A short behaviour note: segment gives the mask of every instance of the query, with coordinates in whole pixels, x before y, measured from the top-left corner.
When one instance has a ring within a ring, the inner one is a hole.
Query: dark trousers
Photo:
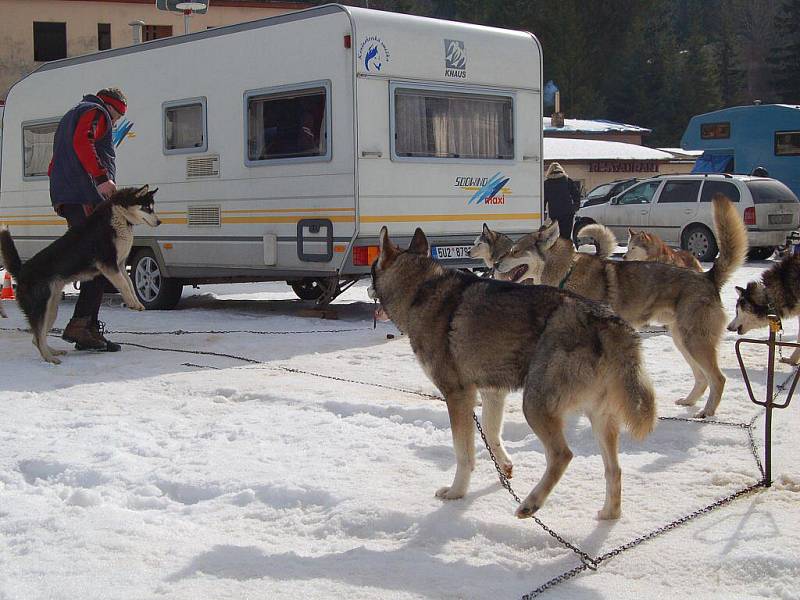
[[[574,213],[570,213],[565,215],[554,218],[556,219],[559,225],[560,237],[562,238],[571,240],[573,225],[574,217]]]
[[[73,318],[91,317],[93,321],[97,321],[100,307],[102,303],[104,291],[106,287],[106,278],[100,275],[92,280],[81,282],[79,296],[74,311]],[[93,205],[67,204],[61,204],[57,211],[59,215],[67,220],[68,226],[72,228],[85,222],[92,211]]]

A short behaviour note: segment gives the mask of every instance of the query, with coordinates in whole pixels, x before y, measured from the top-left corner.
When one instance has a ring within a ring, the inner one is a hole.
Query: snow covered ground
[[[513,499],[500,485],[487,452],[480,444],[471,490],[463,500],[442,502],[433,491],[451,481],[454,464],[447,413],[443,403],[389,388],[436,393],[413,358],[408,342],[387,322],[372,330],[372,307],[362,283],[336,301],[338,321],[311,317],[285,284],[204,286],[187,292],[177,311],[134,313],[117,305],[101,312],[113,332],[112,340],[151,347],[222,353],[257,360],[257,364],[224,357],[157,351],[127,344],[119,354],[69,353],[60,367],[43,363],[32,346],[17,305],[6,303],[10,318],[1,322],[0,360],[0,599],[344,598],[359,599],[517,598],[579,564],[578,558],[531,521],[516,520]],[[774,487],[750,494],[629,551],[546,592],[544,598],[800,598],[800,476],[795,435],[800,427],[800,399],[792,405],[774,416]],[[613,524],[593,519],[603,500],[602,462],[586,419],[575,416],[566,431],[575,458],[538,517],[590,555],[598,555],[755,482],[760,477],[743,429],[664,420],[644,443],[622,439],[623,517]],[[646,365],[657,386],[660,415],[686,417],[693,412],[672,402],[691,388],[689,369],[666,335],[645,334]],[[504,433],[515,467],[512,483],[520,496],[527,494],[545,466],[542,447],[522,418],[519,393],[510,397]],[[727,334],[719,352],[728,383],[717,419],[747,423],[759,410],[747,397],[734,353],[734,335]],[[761,397],[764,357],[760,350],[747,350]],[[735,284],[755,278],[766,263],[752,263],[738,272]],[[194,331],[248,330],[273,333],[144,334],[175,330]],[[56,327],[63,327],[72,311],[74,296],[63,302]],[[727,309],[733,313],[733,284],[724,289]],[[321,377],[315,374],[387,386],[379,387]],[[794,338],[796,323],[785,323]],[[761,419],[756,434],[761,451]]]

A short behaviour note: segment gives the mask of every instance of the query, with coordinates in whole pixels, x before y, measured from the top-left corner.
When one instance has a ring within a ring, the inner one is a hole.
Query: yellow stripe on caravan
[[[62,226],[66,228],[66,222],[64,219],[52,220],[39,220],[35,221],[25,220],[7,220],[3,217],[0,217],[0,222],[6,225],[33,226],[39,225],[40,226]]]
[[[410,215],[361,216],[361,221],[368,223],[403,222],[422,222],[443,221],[447,222],[462,221],[499,221],[534,220],[542,218],[540,213],[478,213],[476,214],[470,214],[452,215],[453,214]]]
[[[280,216],[258,217],[225,217],[221,220],[223,224],[242,223],[296,223],[303,217],[299,215],[292,216]],[[320,215],[333,222],[355,222],[355,215],[346,216]]]
[[[329,208],[309,209],[295,208],[273,209],[241,209],[223,210],[221,214],[243,214],[247,213],[258,214],[281,213],[313,213],[336,212],[349,212],[354,213],[354,207],[350,207],[348,208]]]

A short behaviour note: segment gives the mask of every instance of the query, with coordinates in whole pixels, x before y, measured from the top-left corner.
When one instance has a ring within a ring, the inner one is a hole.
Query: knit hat
[[[555,178],[567,176],[565,171],[558,162],[552,162],[548,168],[546,174],[546,178]]]

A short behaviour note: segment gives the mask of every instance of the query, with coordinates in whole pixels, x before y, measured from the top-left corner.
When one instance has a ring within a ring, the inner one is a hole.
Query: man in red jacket
[[[113,126],[127,111],[127,98],[118,88],[106,88],[94,94],[87,95],[63,116],[55,134],[52,160],[49,168],[50,184],[50,195],[55,211],[66,220],[70,228],[84,222],[97,205],[116,191],[115,176],[115,152],[112,137]],[[120,351],[120,345],[105,339],[98,316],[106,283],[105,277],[99,276],[90,281],[82,282],[74,313],[62,336],[66,340],[75,344],[77,350],[87,349],[107,351]]]

